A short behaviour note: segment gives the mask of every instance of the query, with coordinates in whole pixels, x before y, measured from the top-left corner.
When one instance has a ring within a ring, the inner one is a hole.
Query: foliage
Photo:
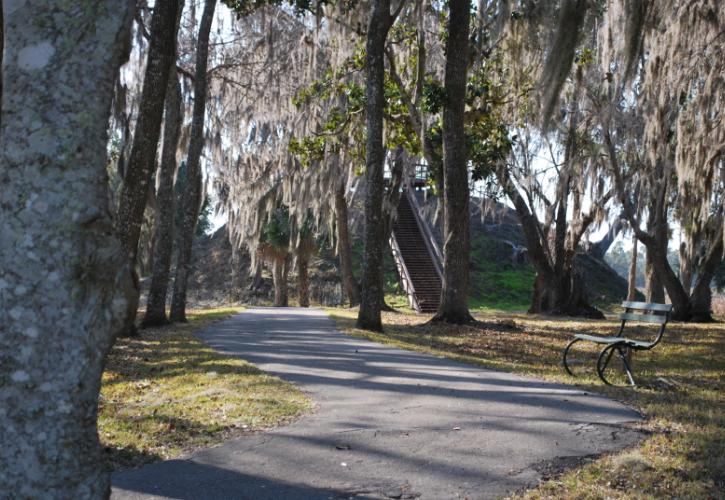
[[[206,234],[210,231],[212,227],[211,217],[213,210],[209,195],[205,196],[205,197],[200,210],[195,232],[195,236],[198,237],[202,236]]]
[[[330,2],[330,0],[222,0],[224,4],[228,7],[239,17],[243,17],[250,14],[262,7],[268,5],[280,6],[284,4],[290,5],[299,16],[306,12],[316,12],[322,7]]]
[[[261,234],[262,242],[272,246],[280,253],[286,253],[289,247],[290,241],[290,226],[289,211],[287,207],[283,205],[272,212],[267,221],[263,226]]]

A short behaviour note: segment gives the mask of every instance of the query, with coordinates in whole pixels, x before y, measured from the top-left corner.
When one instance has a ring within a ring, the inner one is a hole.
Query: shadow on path
[[[153,495],[170,498],[268,498],[291,499],[322,498],[493,498],[538,481],[542,463],[566,460],[612,451],[634,443],[640,436],[625,425],[641,418],[636,412],[616,402],[566,386],[467,365],[419,353],[402,350],[342,335],[323,312],[315,309],[252,309],[203,331],[201,338],[220,351],[244,358],[263,369],[296,383],[321,405],[318,412],[288,426],[265,433],[242,438],[195,454],[190,460],[165,462],[114,475],[114,498],[144,498]]]

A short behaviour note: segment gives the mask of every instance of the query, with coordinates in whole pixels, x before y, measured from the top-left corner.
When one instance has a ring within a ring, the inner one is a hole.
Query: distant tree
[[[443,107],[443,186],[444,208],[443,285],[439,309],[433,320],[459,324],[469,322],[473,319],[468,310],[468,295],[470,246],[469,213],[470,200],[468,178],[468,148],[465,130],[465,116],[467,76],[469,61],[469,37],[471,10],[470,0],[450,0],[449,5],[450,10],[447,28],[444,92],[446,96]]]
[[[129,158],[125,166],[116,219],[116,227],[120,238],[129,255],[132,267],[136,264],[139,241],[145,210],[149,197],[156,165],[156,155],[159,139],[166,93],[169,77],[169,69],[176,59],[176,43],[181,11],[180,0],[157,0],[151,22],[149,48],[138,115]],[[138,301],[129,307],[126,334],[134,336]]]
[[[189,145],[186,164],[186,185],[183,192],[181,205],[182,213],[181,224],[177,227],[179,231],[176,270],[170,315],[170,319],[175,322],[186,322],[186,297],[192,253],[192,245],[202,199],[201,155],[204,145],[204,125],[206,113],[207,87],[207,74],[210,32],[217,0],[205,0],[204,7],[199,28],[196,47],[196,64],[194,76],[194,101]]]
[[[384,84],[385,80],[385,46],[388,33],[400,10],[391,13],[390,0],[372,0],[367,30],[365,60],[366,76],[365,80],[366,112],[366,165],[365,176],[367,189],[364,204],[364,243],[361,288],[361,301],[357,321],[357,326],[364,329],[382,331],[381,311],[384,301],[382,262],[385,243],[385,227],[382,210],[384,187],[383,171],[385,158],[385,149],[383,141],[384,108],[385,104]],[[405,3],[401,0],[399,8]]]
[[[271,265],[272,269],[274,289],[274,307],[288,307],[288,277],[290,257],[290,224],[289,211],[286,206],[281,206],[271,213],[267,222],[263,225],[261,233],[261,240],[257,246],[258,256]]]
[[[145,327],[162,325],[168,323],[166,312],[166,302],[174,238],[174,220],[178,211],[174,189],[174,175],[177,169],[176,155],[178,146],[183,113],[180,84],[176,69],[176,63],[174,62],[167,92],[162,153],[159,168],[159,185],[156,195],[156,228],[155,233],[152,276],[148,296],[146,312],[143,321]]]
[[[310,303],[309,290],[309,266],[310,260],[317,248],[313,230],[313,224],[311,218],[308,218],[303,224],[299,231],[297,245],[296,243],[295,254],[297,281],[299,304],[302,307],[309,307]]]

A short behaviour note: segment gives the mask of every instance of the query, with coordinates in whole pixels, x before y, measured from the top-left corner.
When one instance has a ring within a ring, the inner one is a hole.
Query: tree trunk
[[[232,258],[231,262],[232,284],[231,298],[235,301],[241,301],[243,295],[242,291],[246,280],[249,274],[249,268],[245,262],[243,266],[242,254],[243,250],[232,243]]]
[[[647,249],[647,254],[651,259],[652,267],[651,272],[655,277],[651,282],[667,289],[668,295],[674,310],[672,316],[673,319],[686,321],[690,319],[689,304],[689,297],[682,286],[678,278],[672,269],[667,259],[667,247],[656,241],[655,237],[647,241],[643,241]],[[647,301],[664,303],[664,296],[661,297],[657,294],[651,294],[648,289]],[[655,286],[652,291],[659,291]]]
[[[153,175],[159,138],[170,65],[175,62],[178,0],[161,0],[155,5],[151,23],[149,48],[138,116],[129,158],[124,169],[124,175],[115,222],[121,241],[129,256],[134,273],[141,230]],[[136,336],[135,323],[138,305],[138,297],[128,305],[126,327],[122,335],[127,336]]]
[[[633,239],[632,253],[628,277],[628,286],[627,301],[635,301],[636,299],[637,287],[636,289],[637,273],[638,245],[638,241],[635,236]]]
[[[4,45],[4,23],[2,2],[0,2],[0,120],[2,114],[1,109],[2,111],[2,68],[3,57]],[[0,127],[2,122],[0,121]]]
[[[309,307],[310,303],[309,296],[309,277],[308,273],[309,257],[304,250],[298,254],[296,263],[297,265],[297,279],[299,302],[300,307]]]
[[[337,251],[340,262],[340,269],[343,285],[351,307],[356,306],[359,302],[359,291],[358,286],[353,274],[352,265],[352,257],[351,246],[348,223],[348,208],[345,196],[345,185],[341,184],[335,195],[335,208],[337,239]]]
[[[645,267],[646,298],[647,302],[664,303],[665,299],[664,288],[654,262],[654,258],[651,251],[647,248]]]
[[[261,286],[263,282],[262,273],[263,269],[261,264],[258,261],[254,270],[253,278],[248,288],[249,291],[257,291]]]
[[[128,296],[135,293],[125,252],[115,233],[110,212],[107,172],[107,128],[115,77],[128,52],[130,27],[135,4],[132,0],[88,0],[79,8],[77,3],[30,0],[4,3],[4,59],[2,69],[3,100],[0,139],[0,331],[0,496],[11,498],[105,498],[110,494],[109,474],[105,472],[96,428],[97,408],[104,359],[124,321]]]
[[[589,304],[583,277],[579,270],[572,268],[567,268],[560,274],[555,274],[538,272],[535,281],[532,305],[528,312],[534,314],[546,314],[555,315],[578,316],[594,319],[605,319],[603,313]]]
[[[192,246],[202,198],[202,180],[200,159],[204,144],[204,125],[207,91],[207,72],[210,29],[213,21],[216,0],[206,0],[200,24],[197,41],[194,89],[194,100],[190,138],[186,166],[187,181],[182,196],[182,214],[178,240],[177,263],[170,316],[172,322],[185,322],[186,295],[192,255]]]
[[[687,294],[691,292],[693,275],[693,258],[692,251],[688,252],[688,246],[684,241],[680,243],[679,254],[679,270],[680,280]]]
[[[382,207],[384,185],[383,176],[384,155],[383,134],[384,106],[384,80],[385,76],[384,59],[384,51],[387,35],[393,20],[390,11],[390,0],[372,0],[372,11],[368,26],[365,57],[366,69],[366,169],[365,176],[367,189],[364,206],[365,217],[364,232],[364,247],[361,292],[361,302],[357,322],[359,328],[378,331],[382,331],[381,308],[383,301],[383,275],[382,268],[384,245],[384,226]]]
[[[183,112],[181,98],[181,90],[175,62],[171,69],[172,74],[169,81],[167,93],[162,156],[159,171],[159,185],[157,194],[156,213],[156,227],[152,277],[148,297],[147,307],[143,322],[144,327],[163,325],[168,323],[166,312],[166,303],[174,236],[174,230],[173,225],[175,212],[174,179],[176,168],[176,153],[178,145]]]
[[[291,257],[288,253],[284,260],[282,280],[283,285],[282,288],[282,300],[284,308],[289,306],[289,290],[288,286],[289,280],[289,273],[291,265]]]
[[[712,322],[711,301],[712,297],[711,288],[711,283],[717,268],[722,262],[723,245],[722,228],[722,223],[719,224],[720,229],[714,237],[711,246],[699,271],[697,279],[690,298],[690,320],[700,322]]]
[[[179,8],[179,0],[157,0],[154,6],[151,23],[149,48],[138,116],[129,158],[125,171],[119,202],[116,224],[121,240],[130,256],[132,264],[135,264],[137,249],[145,207],[153,179],[154,169],[169,75],[169,69],[175,62],[177,30],[178,30],[177,15]]]
[[[666,208],[664,205],[664,194],[666,190],[666,184],[658,185],[658,191],[652,195],[652,201],[648,215],[647,228],[648,232],[653,235],[652,241],[647,245],[645,274],[646,282],[646,299],[648,302],[661,303],[665,303],[665,297],[663,281],[664,278],[662,269],[663,263],[656,264],[656,254],[664,254],[665,264],[667,259],[668,237],[668,231],[666,217]]]
[[[469,195],[466,140],[464,126],[464,116],[467,78],[469,43],[470,9],[470,0],[451,0],[446,44],[445,91],[446,97],[443,109],[444,179],[444,244],[443,283],[440,305],[437,313],[433,320],[459,324],[473,321],[468,309],[469,256],[470,252],[469,215]]]
[[[272,269],[274,289],[274,307],[288,307],[288,258],[278,258],[273,261]]]

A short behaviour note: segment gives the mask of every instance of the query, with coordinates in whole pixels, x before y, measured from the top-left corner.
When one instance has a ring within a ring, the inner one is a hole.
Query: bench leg
[[[628,359],[627,354],[623,352],[621,348],[618,348],[618,353],[624,365],[625,371],[632,386],[636,386],[631,370]]]
[[[569,353],[571,347],[577,342],[581,340],[582,339],[577,339],[575,338],[567,345],[563,352],[563,366],[566,372],[571,376],[576,376],[572,371],[569,366],[567,361],[567,357]]]
[[[604,373],[610,362],[615,350],[621,360],[630,385],[634,386],[636,385],[628,362],[625,354],[622,349],[622,345],[616,344],[611,344],[604,348],[600,354],[597,363],[597,371],[598,375],[603,382],[608,385],[618,385],[616,384],[612,384],[606,377]]]

